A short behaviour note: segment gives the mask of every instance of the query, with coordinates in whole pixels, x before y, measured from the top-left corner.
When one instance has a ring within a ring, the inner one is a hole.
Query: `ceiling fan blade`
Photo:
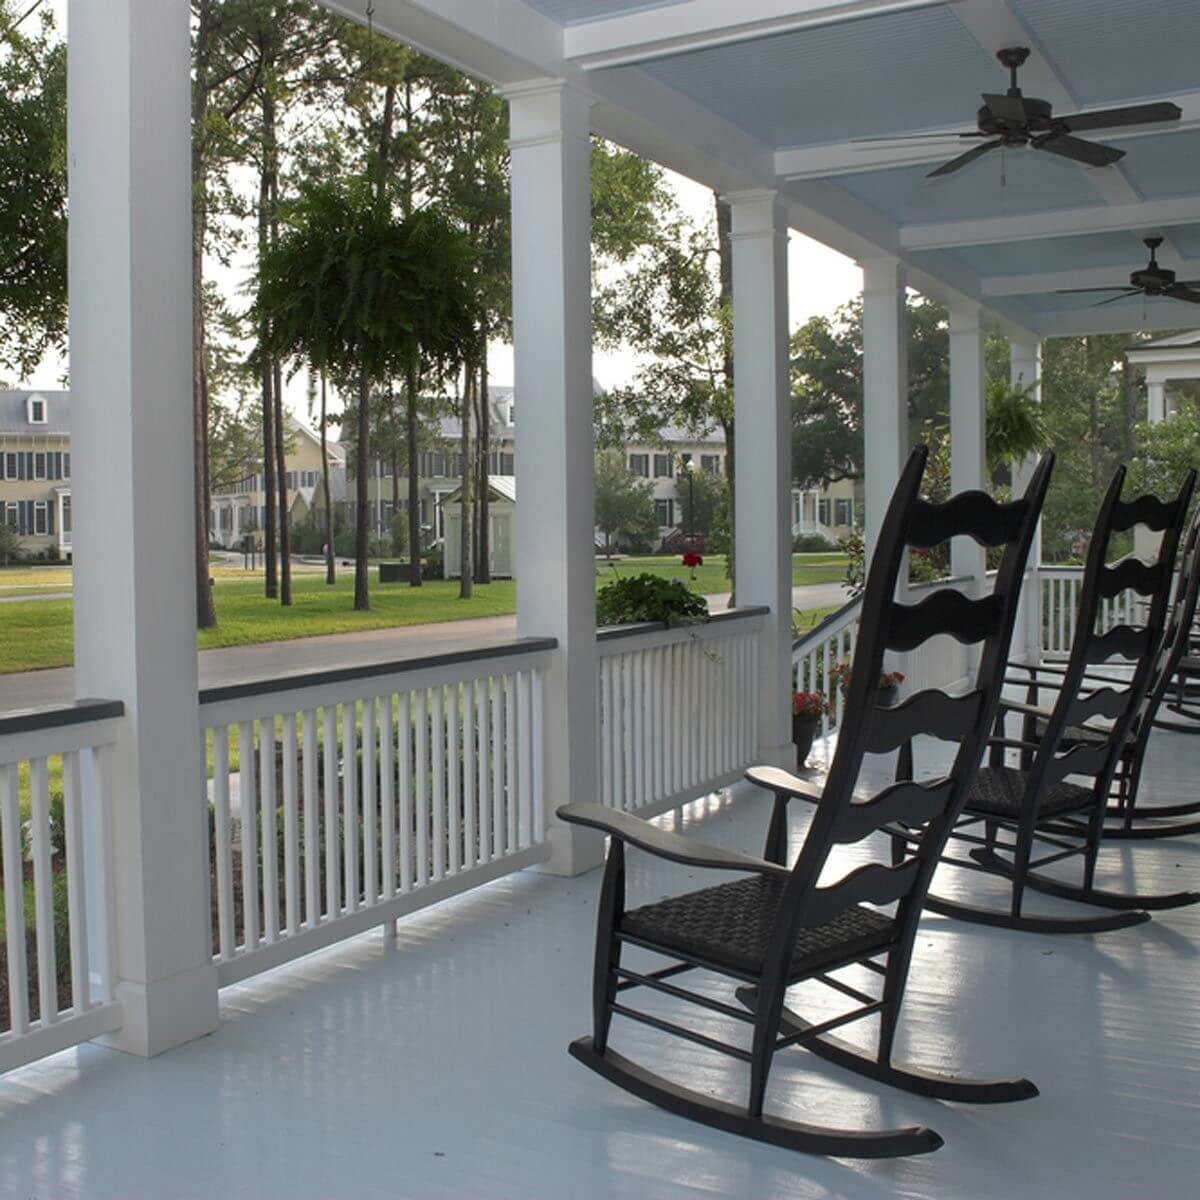
[[[1177,283],[1167,289],[1165,293],[1168,297],[1179,300],[1195,303],[1200,303],[1200,290],[1196,290],[1185,284]]]
[[[1123,292],[1122,293],[1099,302],[1090,306],[1092,308],[1099,307],[1129,298],[1135,294],[1141,294],[1141,289],[1134,288]]]
[[[1062,289],[1057,289],[1055,294],[1081,294],[1105,292],[1114,292],[1119,291],[1125,293],[1137,292],[1141,290],[1140,288],[1123,285],[1113,285],[1115,286]]]
[[[926,177],[931,178],[947,175],[964,167],[987,152],[1002,144],[1001,139],[996,139],[974,147],[969,150],[928,173]]]
[[[1022,124],[1026,122],[1027,116],[1023,98],[1004,94],[988,94],[984,93],[982,98],[993,117],[1008,122]]]
[[[1182,108],[1171,102],[1159,102],[1076,114],[1055,119],[1056,123],[1063,125],[1070,133],[1178,120],[1182,117]]]
[[[1120,160],[1126,154],[1123,150],[1073,137],[1067,134],[1052,133],[1032,140],[1031,145],[1036,149],[1043,150],[1091,166],[1097,167],[1110,165]]]
[[[882,143],[886,142],[933,139],[959,139],[980,138],[988,135],[976,130],[968,132],[951,131],[920,133],[916,134],[863,137],[851,139],[852,144]]]

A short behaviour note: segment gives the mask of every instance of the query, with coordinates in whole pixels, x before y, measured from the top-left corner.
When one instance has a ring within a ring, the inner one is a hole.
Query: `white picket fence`
[[[108,868],[110,835],[108,749],[115,741],[116,721],[124,710],[117,702],[89,702],[0,718],[0,861],[2,865],[5,926],[4,1020],[0,1022],[0,1073],[119,1029],[122,1015],[113,997],[113,908]],[[26,887],[32,885],[32,912],[27,902]],[[32,940],[26,929],[32,915]]]
[[[397,918],[548,858],[542,771],[542,681],[554,642],[530,641],[499,648],[378,668],[345,670],[208,692],[200,697],[204,742],[211,762],[213,830],[210,869],[216,901],[213,953],[222,986],[379,925],[392,936]],[[236,787],[230,780],[236,752]]]
[[[666,629],[661,626],[638,626],[602,631],[599,636],[599,798],[608,806],[647,815],[663,811],[733,782],[754,759],[757,747],[758,647],[765,609],[744,609],[716,615],[707,623]]]

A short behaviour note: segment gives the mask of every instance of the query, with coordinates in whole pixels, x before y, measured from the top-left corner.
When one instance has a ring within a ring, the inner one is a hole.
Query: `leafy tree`
[[[605,537],[606,556],[611,557],[614,539],[625,539],[638,543],[651,542],[657,531],[652,482],[632,473],[627,467],[624,454],[615,448],[597,453],[595,476],[595,522]]]
[[[369,528],[366,462],[370,461],[370,401],[372,385],[404,373],[414,394],[421,360],[444,366],[460,354],[470,301],[464,279],[470,248],[437,214],[423,210],[404,220],[395,217],[390,195],[365,180],[309,185],[283,212],[280,240],[265,253],[259,267],[257,316],[268,318],[269,350],[282,357],[301,357],[318,369],[354,373],[358,379],[355,574],[355,609],[369,609],[367,565]],[[410,545],[419,546],[419,515],[410,503]]]
[[[33,370],[47,353],[64,350],[67,326],[67,166],[66,143],[66,45],[56,34],[53,18],[44,10],[38,23],[20,19],[29,5],[0,0],[0,31],[7,31],[0,54],[0,327],[0,365],[23,377]]]
[[[19,561],[23,556],[22,544],[16,530],[9,524],[0,521],[0,565],[6,566]]]

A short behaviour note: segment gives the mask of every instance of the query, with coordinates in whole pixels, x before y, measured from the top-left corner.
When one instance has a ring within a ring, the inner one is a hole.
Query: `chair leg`
[[[767,861],[787,866],[788,830],[788,803],[786,798],[776,792],[774,799],[774,804],[764,851],[764,857]]]
[[[617,927],[624,909],[625,887],[624,842],[612,837],[606,862],[599,907],[595,949],[593,983],[593,1045],[596,1053],[603,1055],[606,1051],[608,1035],[612,1018],[612,1005],[616,996],[616,971],[620,956],[620,943],[616,936]]]

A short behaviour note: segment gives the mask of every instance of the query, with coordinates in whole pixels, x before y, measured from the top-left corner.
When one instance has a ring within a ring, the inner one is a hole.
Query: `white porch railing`
[[[758,639],[767,609],[750,608],[717,614],[708,623],[665,629],[659,624],[604,630],[599,633],[599,798],[605,805],[646,815],[661,812],[737,780],[757,753]]]
[[[852,660],[855,648],[861,601],[855,598],[796,640],[793,646],[793,686],[796,690],[817,692],[824,695],[831,710],[821,717],[821,736],[828,735],[839,727],[842,717],[843,693],[833,669]],[[897,656],[893,666],[905,674],[903,691],[908,694],[935,687],[951,687],[966,679],[970,672],[969,649],[948,637],[938,637],[913,654]],[[929,592],[970,582],[966,577],[951,577],[909,587],[910,602],[916,602]]]
[[[201,722],[213,780],[210,867],[214,900],[214,960],[223,986],[378,925],[393,934],[395,919],[548,858],[542,772],[542,678],[555,642],[531,639],[485,650],[211,690],[201,695]]]
[[[1074,637],[1084,568],[1077,566],[1043,566],[1040,571],[1042,591],[1042,631],[1041,652],[1048,657],[1067,657]],[[1117,625],[1137,622],[1137,595],[1131,590],[1126,590],[1111,598],[1102,600],[1097,618],[1097,633],[1103,633]]]
[[[91,701],[67,707],[11,714],[0,719],[0,860],[2,864],[5,968],[0,1016],[0,1073],[119,1029],[122,1015],[113,1000],[112,902],[108,875],[110,826],[107,750],[114,742],[123,706],[118,702]]]

